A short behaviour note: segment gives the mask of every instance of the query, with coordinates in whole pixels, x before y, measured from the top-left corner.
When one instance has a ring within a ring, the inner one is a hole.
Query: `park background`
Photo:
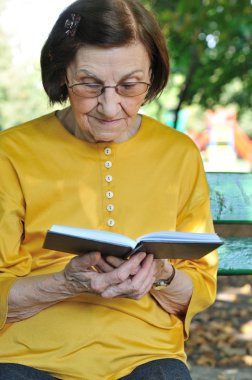
[[[251,171],[252,161],[252,37],[252,0],[141,0],[144,4],[155,12],[164,32],[171,57],[171,73],[168,86],[159,99],[144,107],[142,111],[190,135],[198,145],[208,171]],[[0,129],[8,128],[51,111],[48,101],[41,84],[39,59],[41,48],[60,11],[72,2],[68,0],[40,1],[32,0],[0,0]]]
[[[252,0],[142,0],[142,3],[154,11],[164,32],[171,57],[171,73],[168,87],[157,100],[143,108],[142,112],[159,119],[169,126],[190,135],[199,147],[207,171],[231,171],[248,172],[252,170]],[[42,87],[40,72],[40,51],[59,13],[73,1],[70,0],[0,0],[0,131],[60,108],[62,106],[51,108]],[[242,368],[250,368],[252,377],[252,329],[251,325],[252,305],[251,280],[246,276],[232,283],[226,278],[219,280],[219,291],[215,305],[196,318],[192,326],[191,343],[188,344],[189,360],[192,365],[207,367],[239,368],[239,372],[229,376],[238,376]],[[231,303],[234,315],[230,317],[229,307]],[[214,376],[222,376],[222,372]]]

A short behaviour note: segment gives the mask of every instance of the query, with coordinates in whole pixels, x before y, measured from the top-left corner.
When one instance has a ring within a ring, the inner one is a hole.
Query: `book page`
[[[136,243],[134,240],[124,235],[112,232],[106,231],[87,229],[82,228],[72,227],[57,225],[53,225],[50,229],[50,231],[55,233],[62,234],[75,237],[102,242],[118,245],[127,246],[134,248]]]
[[[142,236],[137,239],[137,242],[141,241],[166,242],[208,242],[210,243],[215,242],[219,242],[220,240],[217,234],[213,233],[197,233],[185,232],[173,231],[169,232],[163,231],[159,231],[161,232],[156,232],[147,234]]]

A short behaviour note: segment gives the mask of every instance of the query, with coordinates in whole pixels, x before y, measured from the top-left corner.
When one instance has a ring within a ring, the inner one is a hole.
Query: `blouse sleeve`
[[[1,154],[0,157],[0,218],[0,329],[4,326],[8,312],[8,296],[9,290],[18,276],[24,276],[31,272],[31,255],[27,252],[21,249],[21,242],[23,238],[23,229],[25,214],[25,204],[21,186],[18,176],[15,170],[14,166],[8,158]]]
[[[181,178],[179,210],[177,218],[177,231],[192,232],[203,232],[212,233],[214,230],[210,208],[210,201],[209,190],[202,162],[199,152],[196,149],[196,157],[192,155],[187,168],[186,167],[182,171],[183,174]],[[218,260],[217,251],[213,251],[205,256],[198,260],[174,260],[173,263],[177,268],[187,273],[191,278],[193,282],[193,292],[184,322],[185,336],[188,337],[189,333],[190,322],[194,315],[200,312],[209,306],[214,302],[216,294],[217,274]]]

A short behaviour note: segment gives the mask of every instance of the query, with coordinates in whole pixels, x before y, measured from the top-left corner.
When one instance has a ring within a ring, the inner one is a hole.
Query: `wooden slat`
[[[216,223],[221,222],[252,223],[252,173],[207,173],[207,177],[210,189],[211,207],[213,218]]]
[[[223,239],[225,244],[218,249],[219,257],[219,266],[218,275],[233,275],[252,274],[252,237],[248,237],[238,238],[231,237]]]
[[[252,274],[252,173],[212,173],[207,173],[207,177],[210,189],[211,208],[216,231],[223,239],[225,244],[218,249],[219,255],[219,264],[218,275],[233,275]]]
[[[226,222],[226,223],[214,223],[215,231],[219,236],[226,237],[251,237],[252,235],[252,227],[251,223],[243,223],[245,224],[239,223],[231,223]]]

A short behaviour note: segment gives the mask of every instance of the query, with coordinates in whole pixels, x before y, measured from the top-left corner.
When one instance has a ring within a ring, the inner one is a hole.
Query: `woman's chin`
[[[120,133],[116,132],[118,133],[104,133],[94,134],[93,136],[94,142],[117,142],[123,140],[123,138],[125,134],[124,132]]]
[[[98,136],[100,137],[96,137],[94,140],[95,143],[108,143],[117,142],[119,138],[118,139],[118,135],[117,137],[109,136]]]

